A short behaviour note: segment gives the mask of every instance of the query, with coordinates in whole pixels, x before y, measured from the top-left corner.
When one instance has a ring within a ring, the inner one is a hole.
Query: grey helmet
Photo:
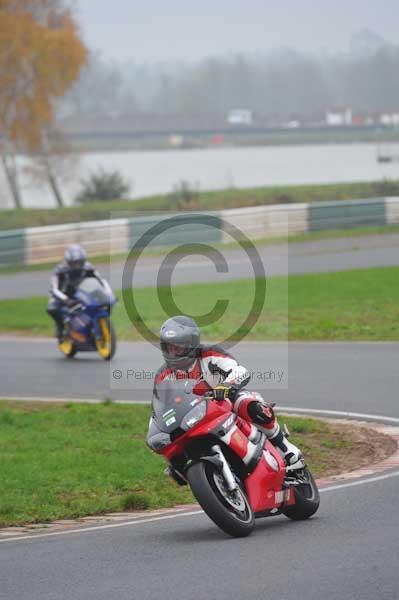
[[[64,257],[65,262],[70,269],[74,272],[80,273],[82,271],[86,261],[86,253],[83,247],[78,244],[69,244],[65,252]]]
[[[200,331],[194,320],[185,316],[175,316],[165,321],[160,330],[160,345],[163,356],[167,366],[179,369],[189,369],[195,361],[200,343]]]

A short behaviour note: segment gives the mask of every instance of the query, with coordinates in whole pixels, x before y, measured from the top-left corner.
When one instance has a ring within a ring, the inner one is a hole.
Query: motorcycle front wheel
[[[70,338],[66,337],[60,342],[59,342],[58,346],[60,350],[64,355],[65,357],[69,358],[73,358],[75,355],[77,351],[75,346],[73,342]]]
[[[187,478],[194,496],[204,511],[216,525],[226,533],[234,537],[244,537],[249,535],[253,529],[255,521],[254,514],[245,493],[240,487],[232,492],[228,490],[223,476],[219,470],[211,463],[204,461],[200,461],[189,468],[187,474]]]
[[[296,473],[295,476],[297,483],[294,487],[295,504],[288,506],[282,510],[284,515],[293,520],[303,520],[307,519],[317,512],[320,504],[320,495],[315,481],[312,474],[309,469],[306,467]]]
[[[96,339],[96,347],[99,354],[104,360],[108,361],[112,359],[115,353],[116,349],[116,334],[112,324],[109,318],[99,318],[99,325],[101,332],[101,338]]]

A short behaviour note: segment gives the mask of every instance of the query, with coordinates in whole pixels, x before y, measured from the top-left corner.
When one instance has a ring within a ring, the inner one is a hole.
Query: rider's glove
[[[261,425],[267,425],[273,422],[275,417],[273,408],[272,404],[255,401],[249,404],[248,409],[248,413],[254,422]]]
[[[217,386],[213,389],[213,393],[215,400],[220,401],[222,401],[228,399],[232,390],[232,389],[231,385],[225,383]]]
[[[68,297],[65,302],[68,307],[72,307],[76,305],[77,304],[77,300],[73,298],[70,298]]]

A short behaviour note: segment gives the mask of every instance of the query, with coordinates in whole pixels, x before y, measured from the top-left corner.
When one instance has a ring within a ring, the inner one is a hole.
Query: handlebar
[[[210,399],[208,400],[213,400],[217,402],[221,402],[225,400],[219,400],[215,397],[214,392],[214,390],[210,390],[210,391],[203,394],[203,398]]]
[[[80,310],[84,307],[83,306],[80,302],[78,302],[72,306],[68,307],[69,311],[70,312],[72,313],[78,311],[76,310]]]

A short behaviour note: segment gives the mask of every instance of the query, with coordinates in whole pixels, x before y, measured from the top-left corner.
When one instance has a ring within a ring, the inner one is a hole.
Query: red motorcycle
[[[189,484],[194,496],[207,515],[226,533],[235,537],[243,537],[251,534],[256,518],[283,514],[291,519],[300,520],[309,518],[319,509],[320,497],[315,480],[305,463],[294,469],[287,467],[277,451],[262,433],[234,413],[230,401],[215,401],[211,392],[203,395],[203,383],[185,379],[181,380],[166,380],[157,386],[158,398],[153,399],[153,415],[147,439],[150,448],[165,457],[170,464],[169,472],[180,485]]]

